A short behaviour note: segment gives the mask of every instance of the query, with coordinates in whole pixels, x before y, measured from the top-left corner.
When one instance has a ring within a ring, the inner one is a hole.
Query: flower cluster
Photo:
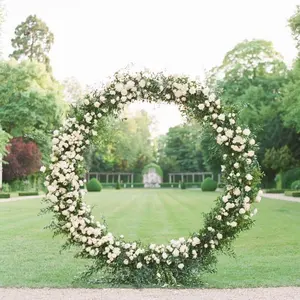
[[[254,152],[256,143],[249,129],[243,129],[236,125],[236,115],[232,113],[225,113],[218,98],[206,88],[196,81],[184,76],[168,76],[146,72],[130,73],[115,73],[114,78],[101,90],[88,95],[74,117],[68,118],[62,127],[53,133],[51,163],[48,168],[42,167],[41,171],[46,173],[46,179],[45,184],[48,191],[46,199],[57,220],[55,229],[62,233],[67,235],[70,243],[81,246],[81,256],[102,259],[111,267],[122,265],[134,269],[141,269],[145,266],[152,267],[175,268],[179,270],[184,270],[187,263],[192,260],[202,259],[208,253],[217,249],[222,249],[223,242],[248,226],[251,218],[258,210],[251,208],[251,203],[261,201],[261,195],[257,188],[257,166]],[[83,200],[84,193],[81,188],[84,184],[83,153],[96,134],[95,127],[99,119],[111,114],[116,114],[123,108],[126,103],[145,99],[151,102],[156,101],[174,102],[185,107],[198,120],[203,120],[209,123],[214,130],[217,144],[222,148],[224,164],[221,169],[226,183],[225,194],[220,197],[217,205],[206,218],[204,228],[195,233],[190,237],[186,239],[182,237],[177,240],[171,240],[168,245],[154,245],[144,246],[136,242],[125,242],[123,236],[117,237],[110,233],[104,225],[96,221],[89,206]]]

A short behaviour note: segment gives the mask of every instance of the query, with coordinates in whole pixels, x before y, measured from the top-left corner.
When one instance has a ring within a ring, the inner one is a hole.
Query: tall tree
[[[7,145],[11,136],[4,131],[3,132],[1,125],[0,128],[0,192],[2,188],[2,173],[3,167],[2,169],[3,163],[3,156],[7,154]]]
[[[5,12],[4,5],[2,0],[0,0],[0,59],[2,55],[2,25],[4,22],[5,16]]]
[[[298,5],[296,6],[296,10],[295,12],[291,17],[288,22],[290,28],[292,32],[293,37],[296,42],[296,46],[299,51],[300,49],[300,5]]]
[[[69,103],[76,103],[80,105],[83,100],[84,92],[84,90],[82,86],[78,80],[74,77],[68,77],[62,81],[62,84],[64,88],[64,96],[65,100]]]
[[[15,32],[15,37],[11,40],[13,48],[16,48],[10,56],[18,60],[21,58],[28,58],[31,60],[35,60],[46,65],[47,71],[51,71],[50,64],[50,60],[48,54],[54,41],[54,36],[52,32],[50,32],[48,27],[45,22],[44,22],[35,15],[29,15],[26,20],[16,27]]]
[[[46,158],[50,148],[50,138],[52,131],[60,126],[67,109],[67,104],[63,99],[62,88],[60,84],[54,80],[50,74],[46,70],[44,65],[36,62],[26,61],[18,63],[14,60],[7,62],[0,62],[0,80],[1,84],[0,93],[0,119],[3,130],[15,137],[21,136],[29,138],[35,141],[38,145]]]

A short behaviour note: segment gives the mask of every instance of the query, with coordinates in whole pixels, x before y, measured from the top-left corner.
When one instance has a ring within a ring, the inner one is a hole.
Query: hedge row
[[[300,191],[286,191],[285,194],[286,196],[299,197],[300,197]]]
[[[36,196],[40,194],[37,192],[19,192],[18,195],[21,196]]]
[[[0,198],[10,198],[10,194],[8,193],[0,193]]]

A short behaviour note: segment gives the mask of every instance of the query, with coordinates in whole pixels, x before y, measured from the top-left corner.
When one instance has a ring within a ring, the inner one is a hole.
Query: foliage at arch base
[[[147,284],[156,285],[192,285],[199,281],[199,273],[215,270],[216,256],[220,251],[231,253],[231,243],[241,231],[249,229],[253,223],[253,217],[257,211],[253,204],[261,200],[261,192],[259,188],[261,173],[255,156],[256,142],[249,129],[240,127],[236,120],[236,115],[230,107],[222,107],[220,100],[199,82],[186,76],[174,76],[146,71],[136,72],[125,70],[114,75],[106,85],[85,97],[83,105],[75,108],[73,113],[65,122],[63,126],[53,133],[51,163],[47,168],[42,166],[41,171],[46,173],[46,184],[48,192],[45,200],[48,205],[46,210],[53,212],[53,218],[49,227],[54,230],[54,234],[63,234],[67,240],[65,246],[77,246],[79,250],[77,256],[91,260],[91,264],[81,277],[85,279],[101,270],[111,282],[116,284],[127,283],[137,285]],[[178,104],[181,111],[190,117],[211,126],[217,145],[223,153],[223,162],[222,171],[226,185],[224,193],[217,198],[211,211],[204,216],[204,227],[185,237],[175,237],[167,244],[158,245],[153,243],[145,246],[139,241],[127,241],[124,236],[116,236],[110,232],[106,224],[96,220],[89,205],[84,202],[84,194],[82,188],[84,175],[83,154],[97,133],[96,128],[106,116],[119,114],[125,104],[144,99],[152,103],[161,101]]]

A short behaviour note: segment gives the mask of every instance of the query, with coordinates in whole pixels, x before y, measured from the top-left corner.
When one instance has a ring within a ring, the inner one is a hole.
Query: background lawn
[[[300,286],[300,203],[295,203],[277,200],[264,199],[258,206],[259,212],[254,228],[248,232],[242,234],[235,244],[236,258],[220,256],[217,274],[208,274],[203,277],[206,287],[240,287],[271,286]],[[73,286],[72,281],[75,275],[84,269],[85,261],[73,258],[75,249],[58,254],[63,241],[60,237],[52,239],[52,233],[42,228],[49,223],[51,215],[38,216],[41,205],[39,199],[33,199],[0,204],[0,286],[55,287],[62,287]],[[140,239],[145,242],[153,242],[160,243],[182,236],[186,236],[191,232],[199,229],[202,225],[202,212],[208,212],[218,193],[205,193],[198,190],[134,190],[104,190],[100,193],[88,193],[87,202],[95,206],[94,214],[99,219],[104,215],[111,231],[115,234],[124,234],[126,239]],[[85,286],[77,283],[76,286]]]

